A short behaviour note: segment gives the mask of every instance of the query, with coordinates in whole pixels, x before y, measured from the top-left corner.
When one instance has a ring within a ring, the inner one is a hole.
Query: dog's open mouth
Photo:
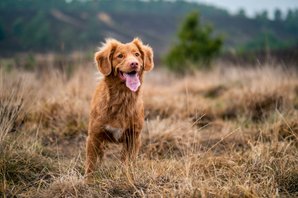
[[[141,83],[140,82],[139,76],[137,72],[138,71],[132,71],[127,73],[120,71],[119,72],[119,76],[121,80],[125,81],[126,86],[131,90],[131,91],[136,92]]]

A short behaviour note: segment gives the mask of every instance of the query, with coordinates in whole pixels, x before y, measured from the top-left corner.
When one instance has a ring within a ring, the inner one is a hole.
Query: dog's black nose
[[[131,62],[130,64],[131,68],[135,68],[134,69],[138,67],[138,62]]]

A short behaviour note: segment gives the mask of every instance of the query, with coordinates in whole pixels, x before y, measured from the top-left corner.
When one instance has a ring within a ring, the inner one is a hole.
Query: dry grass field
[[[98,167],[93,183],[87,185],[83,179],[85,152],[85,141],[87,129],[89,104],[98,76],[93,64],[76,62],[77,66],[70,74],[53,69],[37,69],[33,71],[14,69],[7,71],[2,66],[0,72],[0,196],[5,197],[214,197],[298,197],[298,83],[297,72],[277,66],[269,65],[242,68],[219,64],[210,71],[203,71],[184,77],[177,77],[167,71],[158,68],[147,74],[143,88],[143,96],[145,105],[146,123],[142,135],[142,145],[139,157],[134,166],[124,166],[119,159],[119,145],[108,145],[104,163]]]

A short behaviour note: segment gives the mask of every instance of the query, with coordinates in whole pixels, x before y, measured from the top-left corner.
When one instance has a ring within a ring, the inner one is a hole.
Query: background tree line
[[[298,10],[290,10],[286,13],[276,10],[274,20],[269,19],[266,11],[258,14],[253,18],[248,18],[244,10],[240,10],[238,14],[232,15],[225,10],[206,5],[181,1],[172,2],[159,0],[157,1],[140,1],[136,0],[130,1],[102,0],[52,0],[48,1],[28,0],[2,0],[0,3],[0,55],[10,55],[16,52],[33,52],[64,51],[94,49],[105,37],[110,36],[126,41],[130,40],[133,36],[139,36],[154,47],[158,55],[167,51],[171,45],[176,40],[175,33],[185,15],[194,10],[201,12],[201,20],[203,24],[207,24],[212,23],[214,28],[214,34],[221,34],[223,37],[224,50],[248,51],[261,50],[266,48],[275,49],[283,49],[292,47],[297,45],[298,25]]]

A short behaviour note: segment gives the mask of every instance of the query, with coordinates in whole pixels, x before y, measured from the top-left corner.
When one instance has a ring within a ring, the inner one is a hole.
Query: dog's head
[[[152,70],[154,66],[153,59],[153,53],[152,48],[147,45],[144,45],[140,39],[136,38],[131,42],[125,44],[113,39],[107,39],[99,51],[95,53],[95,60],[97,64],[99,71],[107,78],[116,76],[118,81],[125,83],[128,88],[132,91],[137,91],[141,83],[140,78],[143,74],[143,71],[148,71]]]

